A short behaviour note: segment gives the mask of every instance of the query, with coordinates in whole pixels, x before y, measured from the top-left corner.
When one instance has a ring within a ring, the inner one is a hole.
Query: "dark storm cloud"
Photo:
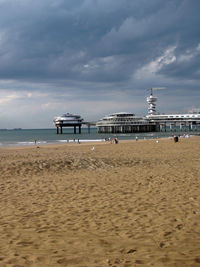
[[[170,46],[176,45],[175,53],[177,61],[170,64],[164,64],[158,71],[164,75],[179,77],[190,69],[189,73],[197,71],[199,67],[198,55],[189,62],[178,62],[178,57],[187,50],[198,46],[199,41],[199,17],[198,12],[200,5],[198,0],[189,1],[179,0],[164,1],[158,0],[149,1],[145,0],[123,1],[96,0],[40,1],[8,1],[0,1],[0,75],[2,79],[42,80],[57,79],[99,82],[128,81],[130,77],[137,69],[161,56]],[[198,79],[198,75],[194,75],[194,79]]]

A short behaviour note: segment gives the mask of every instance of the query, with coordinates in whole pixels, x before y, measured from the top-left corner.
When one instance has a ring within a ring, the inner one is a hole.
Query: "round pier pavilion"
[[[131,113],[123,112],[119,112],[121,113],[116,113],[106,116],[98,121],[96,125],[98,129],[98,133],[126,133],[153,132],[157,131],[157,124],[146,119],[141,117],[136,117],[135,114]]]
[[[55,125],[57,129],[57,134],[62,134],[63,132],[63,127],[73,127],[74,133],[75,135],[77,132],[77,127],[78,129],[79,135],[81,132],[81,128],[83,121],[83,120],[80,115],[75,115],[68,113],[67,113],[60,116],[55,117],[54,122]]]

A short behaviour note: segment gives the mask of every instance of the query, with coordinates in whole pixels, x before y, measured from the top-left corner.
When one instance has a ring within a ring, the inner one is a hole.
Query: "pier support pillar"
[[[55,127],[57,128],[57,134],[59,134],[59,127]]]
[[[191,131],[196,131],[197,130],[196,123],[195,122],[191,122]]]
[[[62,127],[60,127],[60,134],[64,133],[63,132]]]
[[[74,126],[74,134],[76,134],[76,126]]]
[[[192,124],[193,123],[189,122],[189,131],[192,131]]]
[[[183,131],[185,129],[184,125],[185,127],[185,124],[181,123],[180,124],[180,131]],[[183,128],[184,126],[184,129]]]
[[[166,133],[166,123],[164,123],[164,129]]]
[[[81,134],[81,126],[79,124],[79,134]]]
[[[90,135],[90,124],[88,124],[88,132]]]

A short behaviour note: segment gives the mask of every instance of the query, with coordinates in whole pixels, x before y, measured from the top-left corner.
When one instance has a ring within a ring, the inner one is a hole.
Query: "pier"
[[[135,114],[131,113],[123,112],[119,112],[121,113],[116,113],[106,116],[97,122],[98,133],[112,133],[112,134],[116,133],[120,133],[124,134],[129,133],[153,132],[157,131],[157,124],[154,122],[152,122],[143,117],[136,117]]]
[[[87,126],[88,128],[88,133],[90,133],[90,130],[91,126],[96,126],[96,122],[92,121],[94,122],[83,122],[82,124]]]
[[[113,134],[118,133],[124,134],[133,133],[138,133],[153,132],[157,131],[157,125],[154,123],[138,124],[130,125],[132,124],[120,126],[113,123],[113,124],[101,126],[99,124],[98,129],[98,133],[109,133]]]
[[[180,120],[179,120],[176,118],[164,119],[157,117],[158,118],[150,119],[150,120],[157,124],[157,131],[164,132],[170,131],[173,132],[179,131],[182,132],[194,131],[192,132],[199,131],[200,129],[200,118],[183,118]],[[191,113],[190,116],[192,116]]]
[[[55,127],[56,125],[56,130],[57,134],[63,134],[63,128],[72,128],[74,134],[81,134],[81,129],[82,125],[86,125],[88,128],[88,133],[90,133],[90,127],[92,126],[96,126],[96,122],[92,122],[86,121],[88,122],[83,121],[83,120],[80,115],[75,115],[68,113],[66,114],[61,115],[63,116],[58,116],[54,119]]]
[[[157,131],[163,132],[164,131],[165,132],[169,130],[170,131],[176,132],[177,130],[182,131],[198,131],[200,127],[200,113],[198,112],[189,113],[185,114],[160,114],[156,111],[156,107],[157,97],[153,96],[153,89],[160,89],[158,88],[151,88],[151,93],[149,97],[147,97],[147,103],[149,104],[148,113],[146,117],[149,121],[149,122],[156,123],[157,125]]]
[[[69,127],[67,128],[72,127],[73,129],[73,133],[76,134],[77,132],[77,127],[78,129],[78,133],[81,134],[81,124],[58,124],[56,125],[57,133],[58,134],[63,134],[63,128],[65,127]]]
[[[78,127],[78,132],[80,135],[81,133],[81,127],[83,123],[83,120],[80,115],[75,115],[68,113],[67,113],[60,116],[55,117],[54,122],[57,129],[57,134],[63,134],[63,128],[66,127],[72,127],[74,131],[74,135],[75,134],[77,133],[77,129]]]
[[[80,124],[74,124],[66,123],[68,124],[61,123],[56,125],[57,130],[57,134],[63,134],[63,128],[68,127],[69,129],[69,127],[73,128],[73,133],[75,134],[79,133],[77,134],[81,134],[81,129],[82,125],[86,125],[88,128],[88,133],[90,133],[90,130],[91,126],[96,126],[96,122],[83,122]]]
[[[72,127],[74,134],[81,133],[81,129],[82,125],[88,126],[88,133],[90,133],[91,126],[96,126],[98,133],[112,133],[110,134],[120,133],[124,134],[131,133],[161,132],[165,132],[169,131],[174,132],[178,131],[182,132],[195,131],[200,131],[200,111],[191,113],[183,114],[160,114],[156,111],[156,107],[157,97],[153,96],[153,89],[162,89],[160,88],[152,88],[150,96],[147,97],[147,102],[149,106],[147,115],[142,117],[135,116],[135,113],[124,112],[114,113],[104,117],[96,122],[91,122],[83,120],[80,115],[75,115],[68,113],[57,117],[53,120],[57,129],[57,134],[63,134],[63,127]]]

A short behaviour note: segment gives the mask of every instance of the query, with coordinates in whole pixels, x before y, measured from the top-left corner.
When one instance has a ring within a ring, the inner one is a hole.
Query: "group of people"
[[[104,142],[110,142],[112,144],[118,144],[119,140],[118,142],[118,138],[113,138],[111,139],[110,137],[108,138],[103,139],[106,141]]]

